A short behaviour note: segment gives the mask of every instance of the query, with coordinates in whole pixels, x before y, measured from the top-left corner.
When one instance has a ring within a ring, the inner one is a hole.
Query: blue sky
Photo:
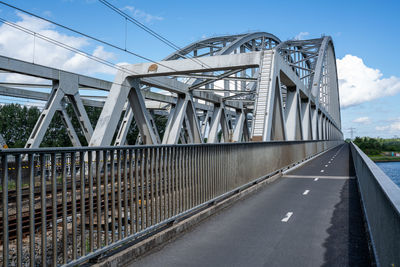
[[[400,73],[396,63],[400,60],[398,52],[400,19],[398,13],[400,9],[400,1],[260,1],[254,2],[230,1],[121,1],[109,0],[112,4],[123,9],[154,30],[181,47],[205,37],[224,34],[235,34],[256,31],[264,31],[272,33],[284,41],[300,35],[305,39],[319,37],[323,34],[333,36],[341,81],[342,109],[342,126],[345,136],[349,136],[348,128],[353,127],[357,129],[354,135],[390,137],[400,134]],[[170,54],[173,50],[134,25],[129,23],[96,0],[75,0],[27,1],[18,0],[9,2],[17,6],[120,46],[125,46],[125,30],[127,34],[127,48],[155,60],[160,60]],[[68,42],[72,42],[82,49],[91,53],[96,53],[116,63],[121,62],[135,63],[143,60],[119,52],[87,40],[59,28],[42,25],[41,29],[59,33]],[[13,22],[26,21],[25,25],[34,27],[35,22],[21,16],[11,9],[0,5],[0,17]],[[111,80],[113,76],[99,66],[93,74]],[[15,45],[12,51],[2,43],[0,31],[0,53],[16,53]],[[69,59],[68,67],[75,68],[91,66]],[[49,60],[49,64],[57,64],[55,59]],[[41,57],[39,47],[36,57]],[[46,63],[46,58],[36,60]],[[72,55],[66,54],[64,60]],[[21,48],[25,53],[27,48]],[[40,47],[39,40],[36,46]]]

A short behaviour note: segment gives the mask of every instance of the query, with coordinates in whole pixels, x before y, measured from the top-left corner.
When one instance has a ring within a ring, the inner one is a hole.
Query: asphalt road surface
[[[253,194],[211,217],[181,236],[131,263],[131,266],[295,266],[370,266],[370,260],[354,170],[349,151],[349,146],[345,144],[332,149]]]

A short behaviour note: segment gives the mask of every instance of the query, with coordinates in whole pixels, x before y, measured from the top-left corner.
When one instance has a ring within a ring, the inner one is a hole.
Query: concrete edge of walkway
[[[147,238],[117,253],[106,258],[101,262],[91,265],[98,267],[108,267],[125,266],[139,257],[145,255],[153,249],[159,247],[194,227],[199,223],[222,210],[232,205],[236,202],[257,191],[268,184],[273,182],[282,176],[282,174],[293,170],[318,157],[336,147],[336,146],[325,151],[319,153],[299,163],[292,167],[285,169],[272,176],[268,175],[258,179],[259,182],[219,202],[217,202],[211,206],[175,224],[166,229]]]

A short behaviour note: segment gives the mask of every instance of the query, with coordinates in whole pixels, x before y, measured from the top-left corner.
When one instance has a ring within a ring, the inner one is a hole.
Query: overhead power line
[[[111,43],[74,29],[43,17],[5,2],[0,0],[0,4],[4,5],[29,15],[37,18],[85,37],[118,50],[122,51],[145,60],[165,67],[174,71],[176,70],[166,65],[134,52]],[[62,47],[73,52],[87,57],[100,63],[125,72],[129,72],[128,70],[117,65],[111,62],[92,55],[73,47],[62,43],[21,26],[3,19],[0,20],[9,26],[16,28],[22,31],[49,42]],[[155,37],[178,52],[182,49],[175,44],[159,34],[122,11],[105,0],[99,0],[99,1],[125,18],[126,20],[131,22]],[[209,66],[197,58],[188,57],[177,53],[181,57],[190,59],[201,66]],[[214,84],[216,88],[222,88]],[[231,81],[229,81],[230,85]]]
[[[5,1],[0,1],[0,4],[7,6],[24,13],[55,25],[75,33],[93,40],[95,41],[103,44],[116,49],[130,54],[137,57],[153,63],[156,63],[156,61],[149,58],[141,55],[132,51],[126,49],[100,39],[87,34],[69,27],[53,21],[40,16],[28,11],[22,9],[12,5],[4,2]]]
[[[131,16],[120,9],[113,5],[109,2],[105,0],[99,0],[99,3],[100,2],[129,21],[145,31],[159,40],[175,50],[177,52],[181,52],[182,48],[153,30],[137,20]],[[179,53],[178,54],[179,56],[190,59],[198,64],[209,67],[199,59],[197,58],[192,57],[183,55]]]
[[[130,74],[134,75],[138,75],[139,73],[132,71],[121,66],[119,66],[109,61],[105,60],[93,55],[89,54],[86,52],[58,41],[22,26],[8,21],[3,18],[0,17],[0,22],[3,22],[4,24],[26,33],[30,35],[34,36],[34,38],[39,38],[60,47],[95,61],[108,66],[117,70]],[[113,84],[124,86],[123,84],[120,84],[113,82]],[[171,69],[172,70],[177,71],[167,66],[164,66]],[[149,77],[147,77],[151,80],[153,78]],[[162,65],[162,64],[157,63],[157,64]]]
[[[153,36],[166,44],[175,50],[180,50],[181,48],[175,44],[159,34],[143,24],[129,15],[113,5],[109,2],[105,0],[99,0],[100,2],[111,9],[139,27]]]
[[[124,18],[137,26],[167,45],[172,48],[176,51],[178,55],[184,58],[189,59],[196,63],[202,67],[207,66],[205,67],[210,67],[210,66],[203,62],[199,58],[195,57],[191,57],[190,55],[183,55],[179,53],[182,49],[182,48],[153,30],[137,20],[125,12],[110,3],[109,1],[105,0],[99,0],[99,2],[100,2]],[[225,89],[215,84],[214,83],[214,87],[222,89]],[[232,81],[228,81],[228,83],[232,85]]]

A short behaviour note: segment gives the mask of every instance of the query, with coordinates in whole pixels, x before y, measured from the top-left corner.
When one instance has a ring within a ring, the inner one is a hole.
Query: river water
[[[376,162],[376,163],[385,173],[386,174],[400,187],[400,162]]]

